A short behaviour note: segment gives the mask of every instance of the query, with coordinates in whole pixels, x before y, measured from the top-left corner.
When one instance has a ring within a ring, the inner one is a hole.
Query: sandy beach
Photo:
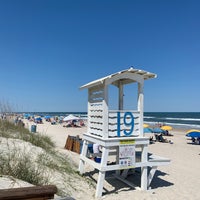
[[[200,145],[196,145],[192,144],[190,139],[185,137],[185,130],[173,130],[170,132],[174,136],[166,136],[165,138],[172,140],[174,144],[156,142],[153,144],[149,145],[149,152],[164,157],[171,159],[170,165],[158,167],[158,169],[151,184],[151,190],[146,191],[136,190],[121,182],[115,179],[109,180],[111,179],[105,180],[104,186],[106,193],[102,197],[102,199],[110,200],[123,199],[123,198],[130,199],[148,199],[150,200],[161,199],[165,200],[174,199],[186,200],[191,199],[195,200],[199,199],[200,193],[199,187],[200,183]],[[87,132],[87,127],[77,128],[65,128],[62,124],[52,125],[47,122],[42,123],[44,124],[37,124],[37,132],[50,136],[56,144],[56,148],[61,152],[69,156],[78,166],[79,160],[79,154],[69,151],[64,148],[68,135],[75,136],[79,135],[81,139],[83,133]],[[86,166],[86,170],[91,176],[93,180],[96,188],[96,181],[99,174],[90,166]],[[79,199],[93,199],[95,192],[95,187],[89,196],[82,197]],[[25,126],[30,129],[31,124],[27,121],[25,121]]]

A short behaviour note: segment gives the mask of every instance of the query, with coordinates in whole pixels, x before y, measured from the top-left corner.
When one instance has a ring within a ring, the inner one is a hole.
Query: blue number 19
[[[132,113],[130,112],[126,112],[124,115],[123,122],[125,126],[130,127],[130,130],[126,131],[128,130],[125,130],[123,131],[125,136],[127,136],[131,135],[134,129],[134,117]],[[117,115],[117,134],[119,138],[120,136],[120,130],[121,132],[120,123],[120,112],[118,112]]]

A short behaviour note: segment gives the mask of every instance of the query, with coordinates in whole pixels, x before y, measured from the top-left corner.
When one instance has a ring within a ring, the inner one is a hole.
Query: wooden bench
[[[54,199],[54,194],[58,193],[57,192],[57,187],[53,185],[49,185],[45,186],[41,186],[25,187],[18,188],[4,189],[0,189],[0,200],[43,200]]]

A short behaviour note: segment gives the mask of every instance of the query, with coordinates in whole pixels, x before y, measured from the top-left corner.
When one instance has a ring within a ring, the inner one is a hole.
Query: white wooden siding
[[[125,125],[124,125],[123,121],[124,115],[126,112],[131,112],[133,114],[134,118],[134,129],[132,134],[130,135],[133,136],[138,136],[140,131],[139,130],[139,112],[137,111],[109,111],[109,128],[108,133],[109,131],[109,137],[117,137],[118,121],[117,117],[118,119],[117,113],[120,112],[120,134],[122,137],[125,136],[124,133],[125,129],[126,131],[130,131],[130,127]],[[128,120],[128,117],[127,118]]]
[[[103,137],[103,105],[104,93],[103,88],[99,87],[95,87],[95,88],[90,89],[89,93],[88,114],[88,122],[89,120],[88,127],[88,133],[93,135],[97,135],[98,136]]]

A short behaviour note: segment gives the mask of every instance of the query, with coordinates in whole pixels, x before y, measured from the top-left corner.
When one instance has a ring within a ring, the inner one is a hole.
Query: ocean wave
[[[200,119],[198,118],[165,118],[163,119],[170,120],[177,120],[190,121],[200,121]]]
[[[187,128],[191,128],[192,129],[193,128],[200,129],[200,125],[195,124],[191,124],[179,123],[165,122],[163,124],[172,126],[173,127],[178,127],[176,128],[180,127],[181,128],[182,127]],[[158,124],[154,122],[144,121],[144,123],[147,123],[153,126],[157,125]]]

